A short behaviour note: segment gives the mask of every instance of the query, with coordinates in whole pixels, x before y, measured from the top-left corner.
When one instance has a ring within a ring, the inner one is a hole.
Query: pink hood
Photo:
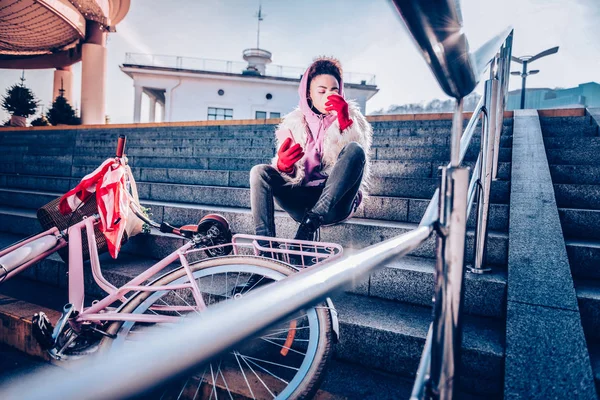
[[[303,184],[317,185],[327,177],[319,173],[321,162],[322,147],[326,131],[336,121],[336,116],[331,114],[326,115],[315,113],[308,104],[307,95],[308,75],[309,67],[305,72],[302,77],[298,91],[300,100],[299,107],[303,114],[308,127],[307,138],[307,142],[304,149],[305,155],[305,169],[306,173]],[[343,97],[343,80],[340,78],[339,87],[339,94]]]

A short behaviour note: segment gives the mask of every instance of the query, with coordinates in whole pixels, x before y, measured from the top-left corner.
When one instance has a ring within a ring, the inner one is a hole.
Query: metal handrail
[[[299,310],[323,300],[333,292],[357,280],[372,271],[420,246],[432,234],[432,225],[421,226],[407,233],[372,246],[341,260],[324,263],[297,273],[275,284],[245,295],[243,302],[232,301],[215,305],[199,315],[182,322],[178,329],[151,333],[145,340],[143,346],[134,346],[117,354],[109,354],[100,362],[95,360],[81,361],[76,379],[70,372],[60,369],[42,371],[34,377],[24,377],[12,386],[0,390],[0,398],[40,399],[45,398],[79,399],[84,392],[87,399],[125,398],[159,384],[178,374],[223,352],[271,325],[283,320]]]
[[[443,90],[449,95],[457,99],[457,108],[454,116],[450,164],[443,169],[441,188],[436,191],[430,205],[439,204],[438,253],[434,307],[434,320],[429,330],[410,399],[437,398],[452,399],[458,380],[458,367],[460,363],[461,331],[461,310],[464,270],[464,240],[452,235],[452,230],[463,230],[477,196],[478,200],[474,253],[474,263],[470,270],[479,273],[486,271],[483,267],[485,252],[491,182],[497,173],[498,153],[509,78],[508,69],[512,45],[512,29],[508,28],[495,36],[474,53],[470,53],[468,41],[462,29],[462,19],[458,0],[392,0]],[[473,90],[486,67],[490,69],[490,77],[485,86],[485,94],[480,100],[462,136],[453,133],[462,123],[462,99]],[[467,189],[459,178],[460,166],[469,147],[480,117],[482,121],[482,130],[480,151]],[[466,203],[462,195],[463,190],[467,192]],[[466,212],[461,209],[464,204]]]

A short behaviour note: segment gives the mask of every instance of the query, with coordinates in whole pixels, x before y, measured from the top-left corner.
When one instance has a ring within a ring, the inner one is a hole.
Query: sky
[[[345,71],[375,74],[379,91],[367,104],[367,113],[396,104],[426,102],[436,98],[446,98],[392,6],[389,0],[237,0],[131,0],[130,12],[117,27],[117,32],[109,35],[107,47],[107,113],[113,123],[128,123],[133,121],[133,81],[119,70],[127,52],[217,59],[243,62],[242,50],[256,46],[257,10],[261,2],[264,18],[261,24],[260,47],[273,53],[273,64],[306,68],[316,56],[327,55],[339,58]],[[527,79],[528,87],[571,87],[590,81],[600,82],[600,0],[462,0],[461,4],[465,31],[473,51],[494,35],[510,25],[515,29],[513,56],[533,55],[552,46],[561,46],[558,53],[536,61],[531,67],[541,71]],[[26,83],[41,101],[46,110],[51,103],[53,70],[26,70]],[[4,94],[9,86],[20,81],[21,70],[0,70],[0,93]],[[74,107],[79,105],[81,67],[79,63],[74,66]],[[510,90],[520,88],[520,77],[512,77]],[[0,123],[9,117],[1,110]],[[513,63],[512,70],[519,70],[519,65]]]

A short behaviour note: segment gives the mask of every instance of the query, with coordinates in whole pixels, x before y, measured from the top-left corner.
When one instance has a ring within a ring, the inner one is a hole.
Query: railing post
[[[462,98],[457,103],[453,121],[451,143],[451,165],[442,169],[442,173],[439,203],[439,224],[437,234],[437,256],[435,278],[433,337],[431,367],[431,394],[435,399],[448,400],[453,398],[454,391],[458,385],[462,331],[461,324],[461,308],[463,288],[467,198],[469,179],[469,168],[458,166],[463,117],[462,110]]]
[[[500,86],[498,92],[499,99],[498,106],[499,111],[498,120],[498,128],[496,138],[494,145],[493,180],[497,179],[499,156],[500,140],[503,130],[504,111],[506,107],[508,92],[508,87],[510,76],[510,70],[512,50],[512,45],[513,33],[511,32],[504,45],[501,54],[501,62],[502,66],[498,73],[498,78],[500,81]]]
[[[481,165],[480,180],[481,188],[480,195],[478,199],[478,208],[474,244],[474,258],[473,265],[469,267],[469,271],[475,273],[481,273],[491,271],[483,266],[484,262],[486,246],[487,231],[489,215],[489,203],[492,179],[492,167],[494,156],[494,147],[497,125],[498,79],[491,79],[485,82],[485,99],[486,117],[482,123],[483,128],[481,138]]]

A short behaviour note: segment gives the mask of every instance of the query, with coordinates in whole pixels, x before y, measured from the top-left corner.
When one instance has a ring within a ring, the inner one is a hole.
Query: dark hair
[[[307,95],[310,88],[310,84],[313,78],[319,75],[325,74],[334,76],[337,79],[338,83],[341,83],[341,77],[343,76],[343,72],[342,67],[340,61],[332,57],[327,57],[323,56],[315,59],[312,64],[308,70],[307,91]]]

